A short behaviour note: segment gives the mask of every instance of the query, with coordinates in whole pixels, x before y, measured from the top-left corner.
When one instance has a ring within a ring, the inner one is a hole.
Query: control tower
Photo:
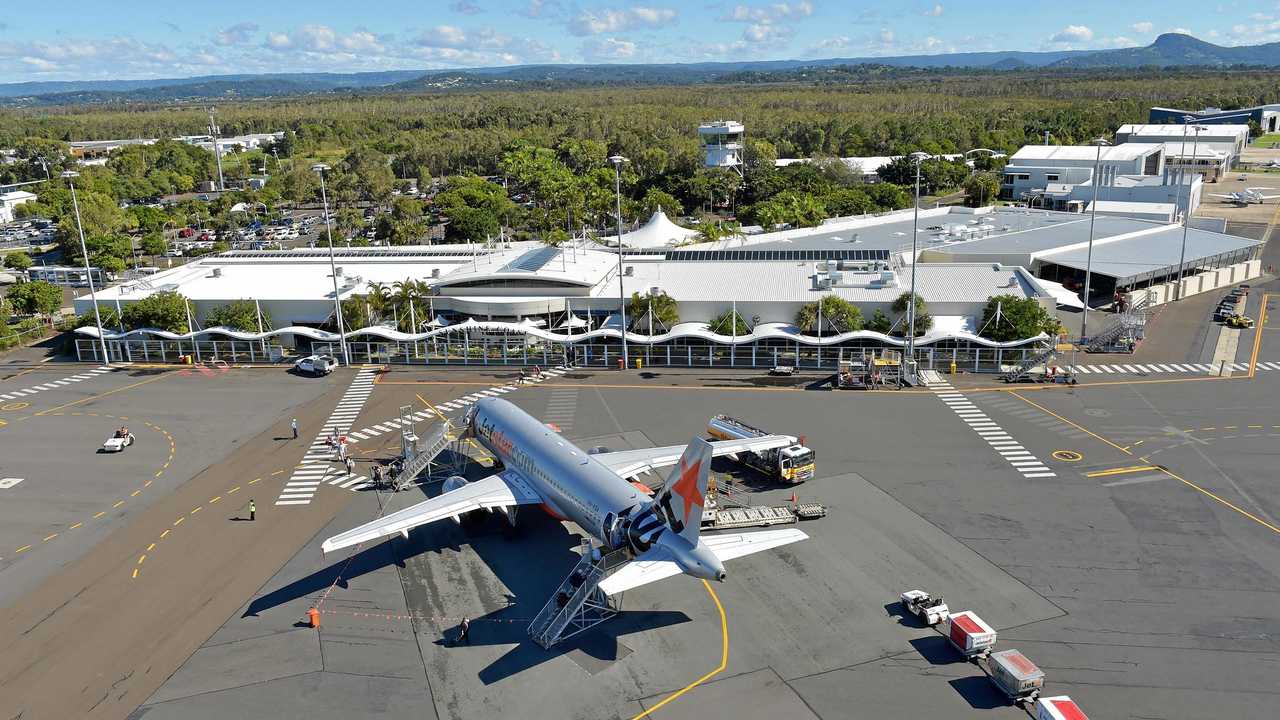
[[[741,122],[733,121],[715,121],[701,124],[698,129],[704,155],[704,166],[710,168],[720,167],[732,169],[741,175],[743,171],[743,140],[745,128]]]

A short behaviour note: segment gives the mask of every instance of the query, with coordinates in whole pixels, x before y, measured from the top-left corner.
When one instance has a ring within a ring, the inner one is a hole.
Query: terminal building
[[[1214,182],[1220,179],[1236,165],[1249,140],[1249,126],[1245,124],[1213,124],[1197,126],[1161,124],[1125,124],[1116,131],[1116,143],[1121,144],[1163,144],[1166,168],[1197,172],[1209,182]]]
[[[343,302],[360,302],[374,287],[410,279],[431,287],[410,333],[391,326],[344,328],[353,361],[498,363],[575,358],[580,362],[611,365],[620,357],[620,294],[638,299],[639,316],[627,316],[629,350],[649,364],[752,366],[772,364],[779,353],[795,353],[802,364],[834,366],[838,359],[899,352],[905,347],[902,316],[892,306],[910,288],[912,212],[900,211],[876,216],[834,219],[820,226],[675,247],[628,247],[624,241],[620,264],[617,250],[586,240],[556,248],[533,243],[344,249],[336,252],[338,294]],[[1049,310],[1059,303],[1079,305],[1080,249],[1089,218],[1040,210],[947,207],[920,211],[916,284],[933,324],[915,343],[920,367],[998,368],[1051,341],[1044,335],[1000,343],[980,336],[987,299],[1001,294],[1033,299]],[[242,360],[278,356],[284,347],[339,352],[329,252],[318,250],[231,251],[97,292],[100,304],[119,308],[166,289],[185,296],[195,332],[178,335],[156,330],[106,331],[113,359],[171,360],[182,354]],[[1100,216],[1095,232],[1095,301],[1106,292],[1151,292],[1158,296],[1177,268],[1180,226]],[[1185,267],[1187,288],[1206,289],[1218,283],[1239,282],[1258,273],[1257,241],[1201,230],[1191,230]],[[839,326],[828,318],[805,329],[795,325],[800,308],[831,294],[855,304],[867,321],[880,311],[894,324],[888,333]],[[239,299],[253,299],[271,323],[256,333],[208,327],[203,322],[213,309]],[[665,296],[675,301],[678,318],[665,324],[644,309],[648,298]],[[85,359],[96,356],[95,328],[81,328],[77,347]],[[745,335],[731,325],[713,330],[712,321],[733,310],[747,324]],[[88,296],[74,301],[78,314],[92,310]]]
[[[1246,124],[1250,121],[1257,123],[1263,133],[1272,133],[1280,129],[1280,104],[1267,104],[1235,109],[1226,109],[1211,107],[1196,111],[1159,107],[1150,108],[1148,121],[1152,124],[1182,124],[1189,115],[1195,122],[1201,124]]]
[[[1078,213],[1089,209],[1095,195],[1095,163],[1098,171],[1096,195],[1100,202],[1157,204],[1172,206],[1174,214],[1163,218],[1169,221],[1184,213],[1193,213],[1201,201],[1203,182],[1201,174],[1187,175],[1167,166],[1165,144],[1132,142],[1100,148],[1092,146],[1028,145],[1012,155],[1003,170],[1000,197],[1007,200],[1025,200],[1030,206]]]

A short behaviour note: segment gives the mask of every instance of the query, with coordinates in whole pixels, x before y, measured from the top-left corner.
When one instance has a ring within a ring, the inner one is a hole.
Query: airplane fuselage
[[[552,515],[572,521],[609,549],[625,549],[638,556],[657,544],[663,546],[686,571],[696,577],[721,580],[725,577],[723,565],[701,542],[690,542],[681,537],[668,506],[663,506],[580,448],[508,401],[489,397],[476,403],[467,418],[468,431],[510,471],[515,471],[539,493]]]

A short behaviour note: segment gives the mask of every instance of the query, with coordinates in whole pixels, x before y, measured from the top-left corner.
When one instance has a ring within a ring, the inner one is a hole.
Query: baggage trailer
[[[943,631],[951,645],[963,656],[969,659],[988,654],[997,640],[997,632],[972,611],[962,611],[948,615],[943,624]]]
[[[789,446],[758,452],[741,452],[730,456],[772,478],[788,483],[796,484],[813,477],[815,465],[813,451],[799,442]],[[774,434],[722,414],[712,417],[708,424],[708,433],[713,440],[742,440],[762,437]]]
[[[1055,696],[1046,698],[1042,697],[1037,699],[1035,703],[1035,720],[1088,720],[1087,716],[1069,696]]]
[[[984,658],[980,658],[978,663],[994,684],[1012,700],[1017,703],[1036,699],[1043,688],[1045,675],[1036,665],[1015,648],[991,653]]]

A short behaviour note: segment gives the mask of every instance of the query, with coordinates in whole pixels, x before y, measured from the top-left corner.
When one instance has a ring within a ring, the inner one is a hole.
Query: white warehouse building
[[[1008,200],[1026,200],[1030,205],[1048,209],[1080,212],[1087,208],[1094,198],[1094,166],[1098,164],[1097,200],[1107,202],[1173,204],[1179,213],[1196,211],[1201,199],[1203,182],[1200,175],[1185,177],[1166,166],[1164,144],[1127,143],[1112,146],[1076,146],[1032,145],[1023,147],[1010,158],[1003,171],[1000,198]]]

